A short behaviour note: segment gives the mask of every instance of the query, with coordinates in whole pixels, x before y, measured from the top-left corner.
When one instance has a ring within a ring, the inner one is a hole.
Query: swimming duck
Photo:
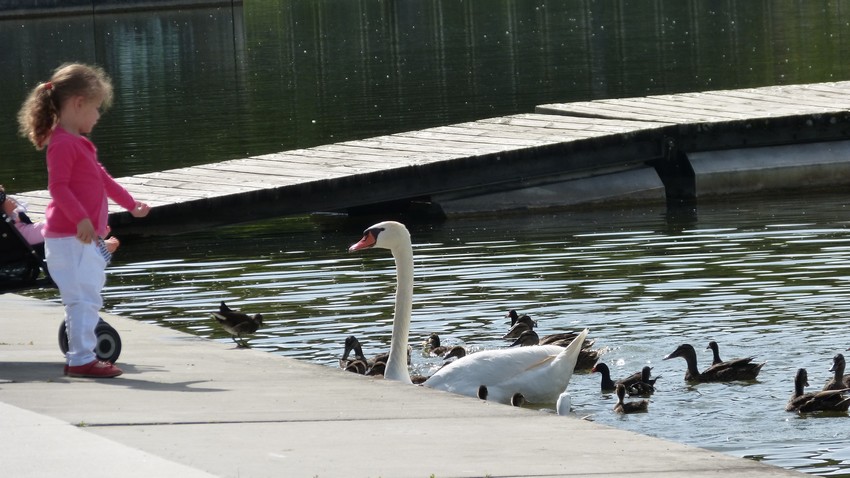
[[[231,334],[233,340],[239,347],[244,348],[249,347],[247,343],[242,337],[243,334],[254,334],[262,323],[262,314],[256,314],[252,316],[231,309],[221,300],[219,312],[212,312],[212,318],[218,322],[227,333]]]
[[[366,365],[366,369],[370,368],[376,362],[375,358],[371,359],[367,359],[363,354],[361,345],[358,339],[354,335],[347,337],[344,343],[344,352],[341,359],[339,359],[340,367],[346,369],[351,364],[358,361],[362,362]],[[353,351],[353,358],[349,358]]]
[[[519,391],[529,403],[553,403],[567,387],[573,372],[581,345],[588,332],[586,328],[571,345],[565,348],[552,346],[509,348],[480,351],[453,361],[433,374],[423,385],[427,387],[473,397],[477,397],[480,385],[485,384],[488,391],[488,400],[509,403],[512,396]],[[414,278],[413,271],[413,251],[410,233],[403,224],[392,221],[385,221],[367,228],[361,240],[350,247],[349,252],[373,248],[389,249],[394,259],[396,268],[396,290],[390,354],[386,367],[385,378],[412,384],[404,352],[408,347],[410,322],[412,311]]]
[[[502,338],[507,339],[514,338],[518,338],[521,333],[527,330],[533,330],[537,323],[532,321],[526,314],[516,322]]]
[[[833,357],[833,365],[830,371],[834,372],[834,376],[831,380],[827,382],[823,388],[823,390],[840,390],[850,388],[850,375],[844,375],[846,364],[843,354],[839,353]]]
[[[601,392],[613,392],[618,384],[624,385],[629,395],[643,396],[652,394],[654,391],[654,384],[657,378],[651,379],[651,367],[645,366],[642,370],[615,382],[611,379],[609,367],[604,363],[598,363],[591,369],[591,373],[601,373]]]
[[[718,344],[714,341],[710,341],[708,344],[707,349],[711,349],[713,354],[713,358],[712,365],[718,364],[723,362],[719,355],[719,348]]]
[[[843,394],[848,389],[836,390],[830,390],[815,392],[804,393],[804,387],[809,385],[806,368],[799,368],[795,376],[795,389],[794,393],[789,400],[786,406],[786,411],[803,413],[807,412],[822,411],[829,411],[846,412],[850,406],[850,398],[846,398]]]
[[[539,345],[539,338],[536,332],[532,330],[526,330],[509,346],[511,347],[518,346],[522,347],[527,346],[532,346]]]
[[[466,349],[462,346],[457,345],[449,348],[449,349],[443,356],[444,361],[448,361],[453,358],[460,358],[466,356]]]
[[[584,370],[592,368],[598,360],[601,353],[599,350],[593,350],[583,347],[589,341],[583,340],[582,347],[579,352],[575,368],[577,370]],[[538,334],[532,330],[529,329],[522,332],[511,345],[511,347],[518,346],[526,346],[541,345]],[[558,342],[545,345],[556,345],[562,347],[569,345],[572,341],[565,343],[563,340]]]
[[[515,339],[520,337],[524,331],[532,330],[537,326],[537,322],[532,321],[526,314],[518,319],[512,327],[502,338],[507,339]],[[578,334],[574,332],[564,332],[546,335],[539,339],[539,345],[557,345],[566,347]],[[594,344],[594,340],[586,338],[582,345],[583,348],[589,348]]]
[[[614,406],[614,411],[621,414],[640,413],[648,411],[648,406],[649,402],[646,400],[642,400],[629,402],[625,402],[624,400],[626,392],[626,387],[622,384],[617,384],[616,388],[617,402]]]
[[[441,346],[441,341],[439,335],[436,333],[431,333],[426,343],[426,352],[431,356],[444,357],[447,352],[449,351],[449,347]]]
[[[526,314],[520,317],[516,310],[511,309],[507,315],[511,320],[510,324],[512,328],[517,322],[524,322],[528,324],[532,328],[538,325],[537,324],[536,321],[534,321]]]
[[[665,357],[664,360],[680,357],[685,359],[687,363],[687,370],[685,374],[685,380],[692,382],[710,382],[744,380],[754,380],[765,363],[752,363],[753,357],[732,360],[713,365],[700,373],[697,366],[697,358],[695,350],[690,344],[682,344],[673,352]]]
[[[657,380],[660,376],[651,379],[651,367],[645,365],[640,372],[640,379],[631,383],[626,385],[629,396],[648,396],[654,393],[655,390],[654,385]],[[633,374],[630,378],[635,376]]]
[[[357,359],[350,359],[343,365],[341,361],[341,365],[343,370],[363,375],[367,372],[368,367],[365,361]]]

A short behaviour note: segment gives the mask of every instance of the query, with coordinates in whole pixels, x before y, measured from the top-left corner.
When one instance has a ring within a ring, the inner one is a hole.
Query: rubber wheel
[[[95,348],[95,352],[99,360],[115,363],[120,355],[122,345],[120,336],[114,328],[102,319],[100,318],[95,330],[97,338],[97,344]],[[69,344],[64,320],[60,325],[59,334],[59,347],[63,354],[68,353]]]

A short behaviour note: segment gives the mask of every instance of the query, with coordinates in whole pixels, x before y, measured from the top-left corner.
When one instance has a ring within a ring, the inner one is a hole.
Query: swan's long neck
[[[409,373],[407,359],[408,340],[412,308],[413,284],[413,256],[411,244],[406,244],[392,249],[392,253],[395,260],[397,276],[397,288],[396,293],[391,348],[384,376],[387,379],[400,381],[412,384]]]

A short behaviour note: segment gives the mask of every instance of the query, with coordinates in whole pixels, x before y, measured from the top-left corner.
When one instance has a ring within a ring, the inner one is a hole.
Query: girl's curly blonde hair
[[[90,99],[103,99],[103,109],[110,107],[113,96],[113,90],[111,80],[102,68],[78,63],[69,63],[62,65],[55,70],[49,81],[37,85],[29,94],[18,113],[19,133],[33,143],[37,150],[41,150],[48,143],[57,121],[62,104],[68,99],[77,96],[81,96]]]

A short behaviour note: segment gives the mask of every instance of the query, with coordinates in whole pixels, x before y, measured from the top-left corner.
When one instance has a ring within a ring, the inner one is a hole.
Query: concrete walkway
[[[12,477],[288,477],[554,477],[558,476],[747,477],[807,476],[796,472],[636,434],[569,417],[500,405],[414,386],[368,378],[259,351],[235,349],[232,345],[206,340],[154,325],[104,314],[103,318],[120,332],[124,345],[119,363],[126,373],[117,379],[94,380],[63,377],[63,360],[57,345],[57,330],[63,310],[58,305],[11,294],[0,296],[0,474]]]

